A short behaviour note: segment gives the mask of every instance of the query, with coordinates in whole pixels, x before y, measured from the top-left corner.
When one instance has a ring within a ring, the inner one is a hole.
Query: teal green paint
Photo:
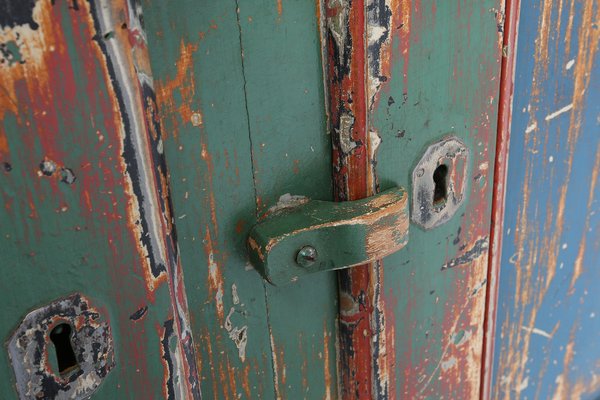
[[[11,40],[5,43],[2,43],[3,46],[2,51],[2,60],[7,60],[9,67],[13,64],[22,62],[22,56],[17,42]]]
[[[252,3],[238,2],[242,45],[244,56],[244,72],[255,181],[259,216],[275,205],[281,195],[288,193],[320,200],[332,200],[331,137],[327,134],[324,101],[323,74],[317,15],[318,3],[311,1],[281,1],[281,15],[276,1],[262,0]],[[337,299],[337,277],[333,271],[305,276],[294,284],[279,288],[269,285],[265,288],[272,340],[277,357],[274,367],[277,371],[276,396],[283,398],[306,397],[337,397],[335,346],[338,308]]]
[[[5,130],[8,135],[14,169],[8,174],[0,173],[1,191],[5,200],[11,199],[17,207],[11,210],[0,208],[0,252],[4,275],[0,287],[3,294],[2,317],[0,324],[0,336],[4,342],[29,311],[73,292],[79,292],[89,296],[94,305],[102,308],[110,319],[115,345],[116,366],[109,374],[97,393],[98,398],[114,398],[127,391],[129,375],[134,373],[127,360],[118,356],[124,355],[119,335],[132,329],[126,324],[128,316],[140,306],[127,299],[146,296],[139,282],[144,280],[132,270],[119,278],[129,283],[129,294],[116,292],[110,276],[118,263],[122,268],[141,264],[130,248],[121,248],[118,260],[113,259],[106,236],[107,230],[113,233],[119,230],[127,232],[124,223],[111,227],[101,219],[87,220],[81,216],[81,178],[86,172],[77,167],[84,163],[77,153],[78,146],[85,147],[83,137],[91,137],[96,140],[96,136],[83,121],[75,126],[75,134],[67,136],[63,149],[65,157],[59,161],[74,167],[80,180],[71,186],[58,182],[59,196],[53,188],[50,180],[55,181],[55,177],[37,177],[38,164],[45,154],[39,150],[34,151],[25,145],[23,140],[39,133],[5,120]],[[163,372],[157,345],[159,341],[154,324],[164,322],[166,312],[150,308],[146,318],[138,323],[143,326],[148,341],[156,350],[148,349],[146,366],[155,377],[148,385],[151,391],[160,392]],[[3,350],[0,366],[0,376],[4,377],[0,390],[0,397],[4,399],[16,398],[12,383],[14,374],[6,356]],[[96,193],[112,191],[117,199],[115,212],[124,216],[127,199],[118,187],[105,186],[100,178]],[[33,200],[39,217],[31,219],[27,204],[29,194]],[[96,165],[101,159],[96,153],[89,151],[84,160]],[[168,292],[161,290],[156,293],[157,305],[167,298]],[[59,210],[64,206],[69,208],[63,212]],[[25,121],[28,115],[20,114]]]
[[[10,210],[0,207],[0,251],[4,277],[0,284],[3,295],[2,318],[0,322],[0,336],[4,343],[28,311],[75,292],[83,293],[90,298],[94,305],[101,308],[110,320],[115,348],[116,365],[97,392],[98,398],[121,398],[134,395],[129,390],[130,375],[139,367],[147,368],[155,378],[146,383],[150,392],[161,393],[163,371],[159,351],[159,338],[154,325],[163,323],[169,312],[168,289],[164,286],[155,293],[156,300],[142,321],[136,322],[144,332],[148,347],[144,357],[147,361],[140,367],[127,358],[122,346],[130,344],[121,342],[121,335],[139,330],[131,327],[128,317],[141,306],[133,298],[145,297],[142,278],[133,270],[119,278],[127,283],[129,293],[123,293],[115,289],[114,281],[110,278],[118,264],[121,269],[141,264],[130,247],[120,248],[118,260],[111,257],[111,249],[106,237],[106,233],[127,232],[124,224],[111,227],[100,218],[86,221],[81,215],[81,178],[85,172],[77,168],[83,162],[75,148],[82,145],[81,138],[87,130],[95,141],[97,136],[83,124],[75,126],[75,134],[65,141],[73,144],[64,146],[65,157],[60,161],[74,167],[79,179],[72,187],[58,182],[59,196],[52,188],[50,181],[56,178],[37,177],[38,161],[45,155],[39,151],[33,152],[21,142],[27,135],[36,135],[37,132],[26,132],[23,125],[6,124],[14,169],[8,174],[0,173],[1,191],[5,200],[11,198],[20,207]],[[0,397],[4,399],[17,398],[12,385],[14,374],[3,350],[0,365],[0,376],[4,377],[0,390]],[[128,200],[117,187],[104,185],[100,178],[96,193],[112,191],[117,198],[116,213],[126,215],[124,208]],[[26,200],[30,193],[33,198],[39,218],[30,218]],[[89,151],[84,160],[95,165],[102,158]],[[64,204],[69,209],[65,212],[59,211]]]
[[[198,352],[201,388],[204,398],[232,398],[240,395],[244,398],[270,398],[273,394],[273,373],[262,277],[248,265],[245,247],[246,234],[255,221],[255,194],[253,186],[250,141],[248,134],[240,45],[235,3],[231,1],[205,2],[200,6],[193,0],[175,6],[164,3],[150,2],[144,5],[146,27],[149,37],[150,56],[157,89],[159,93],[177,76],[177,64],[182,63],[181,46],[192,48],[183,57],[191,57],[191,65],[187,71],[195,88],[190,98],[185,98],[178,87],[159,105],[166,135],[164,147],[169,167],[176,226],[195,343]],[[236,328],[248,327],[244,358],[226,329],[228,320]],[[192,111],[202,115],[202,126],[195,126],[176,111],[182,105],[188,105]],[[211,200],[214,205],[214,222],[211,212]],[[202,159],[202,145],[207,153]],[[211,275],[210,267],[217,275]]]
[[[326,134],[320,51],[315,2],[282,2],[281,16],[274,1],[254,3],[189,1],[172,6],[146,0],[144,7],[152,67],[159,91],[177,77],[181,47],[191,45],[185,54],[191,57],[192,96],[181,95],[189,81],[160,99],[172,102],[161,109],[178,237],[204,397],[320,398],[328,393],[336,399],[335,339],[338,307],[336,273],[315,274],[283,288],[268,286],[248,264],[245,242],[250,226],[286,193],[331,201],[330,137]],[[145,318],[133,324],[127,317],[141,306],[137,300],[145,297],[142,278],[134,267],[141,264],[128,242],[114,252],[106,235],[129,232],[125,221],[109,222],[100,213],[88,220],[80,191],[82,177],[95,175],[94,196],[112,205],[108,192],[114,192],[114,213],[125,216],[128,198],[122,187],[105,182],[103,177],[120,175],[116,159],[107,159],[108,140],[99,145],[96,133],[103,121],[100,108],[93,109],[83,89],[76,97],[78,108],[68,113],[71,119],[60,126],[55,146],[63,157],[58,162],[74,169],[79,180],[71,187],[37,175],[38,163],[46,154],[36,138],[45,127],[36,125],[31,110],[21,112],[22,121],[33,120],[30,128],[8,113],[2,123],[8,139],[13,170],[9,173],[0,172],[0,192],[4,199],[14,199],[12,209],[0,208],[0,251],[5,277],[0,287],[6,295],[0,333],[5,339],[28,311],[73,291],[81,291],[111,316],[117,364],[97,394],[99,398],[134,397],[135,361],[126,355],[130,330],[144,331],[148,392],[161,394],[162,372],[157,327],[170,311],[166,286],[159,288]],[[372,115],[374,126],[382,137],[377,166],[382,190],[399,184],[409,188],[411,170],[429,143],[451,132],[461,137],[476,156],[469,170],[476,171],[482,161],[488,161],[488,175],[477,181],[489,200],[494,138],[477,136],[480,129],[495,132],[495,99],[487,97],[497,86],[499,76],[496,22],[492,10],[500,1],[487,1],[483,5],[473,1],[463,4],[461,15],[446,2],[422,1],[422,11],[437,5],[436,13],[424,12],[413,20],[407,87],[402,86],[403,61],[396,47],[391,78],[380,94],[397,99],[391,107],[384,100]],[[397,255],[386,258],[384,295],[394,298],[396,346],[398,393],[403,394],[404,372],[422,363],[425,380],[415,379],[417,391],[432,376],[430,388],[435,389],[441,372],[435,365],[443,358],[445,342],[453,337],[442,321],[455,316],[465,319],[470,310],[461,308],[466,300],[456,295],[456,285],[467,284],[469,265],[440,272],[445,260],[458,254],[464,242],[454,245],[459,225],[474,221],[465,205],[448,224],[428,232],[413,227],[408,247]],[[227,331],[228,321],[234,327],[247,327],[247,342],[243,356]],[[89,72],[78,60],[77,48],[70,42],[68,48],[77,80],[83,82]],[[13,374],[3,351],[0,361],[0,374],[8,379]],[[478,223],[485,231],[490,203],[482,204]],[[194,126],[183,108],[202,114],[202,125]],[[15,398],[10,383],[0,385],[1,398]],[[28,197],[36,206],[39,218],[29,218]],[[126,292],[114,289],[117,278],[132,289]],[[447,395],[458,397],[464,392],[454,387]],[[116,264],[130,273],[113,275]],[[101,87],[98,97],[108,97],[112,94]],[[403,138],[395,137],[399,130],[407,131]],[[73,11],[63,11],[65,22]],[[488,120],[479,118],[489,109]],[[409,99],[401,105],[405,90]],[[450,312],[445,304],[457,304]],[[482,64],[491,70],[482,74]],[[99,82],[105,78],[95,70]]]
[[[465,201],[450,221],[427,232],[415,225],[411,226],[410,241],[404,250],[384,259],[384,291],[394,315],[397,393],[410,397],[438,398],[441,393],[450,398],[474,398],[480,382],[470,382],[464,372],[468,368],[442,370],[439,363],[450,358],[455,350],[454,344],[446,345],[454,333],[452,324],[457,320],[456,331],[472,324],[481,334],[483,319],[470,320],[470,314],[482,316],[483,302],[474,303],[482,297],[469,296],[469,279],[482,281],[485,277],[487,253],[480,255],[479,264],[464,265],[441,272],[444,263],[468,250],[480,236],[489,235],[489,230],[497,113],[497,100],[500,71],[499,59],[500,51],[499,35],[494,10],[500,8],[500,0],[460,2],[460,12],[455,2],[421,1],[419,12],[412,5],[406,86],[403,81],[404,59],[399,46],[393,46],[391,77],[381,91],[381,101],[372,115],[372,124],[383,139],[377,157],[377,172],[383,189],[394,185],[409,186],[413,169],[430,144],[449,134],[460,137],[470,150],[471,158]],[[472,338],[463,345],[481,352],[481,336],[477,340]],[[482,193],[483,203],[473,197],[473,193]],[[479,183],[472,180],[478,173],[482,173]],[[479,167],[485,162],[488,168],[482,172]],[[390,96],[396,101],[392,105],[386,101]],[[476,296],[486,296],[483,289]],[[436,12],[429,12],[435,4]],[[390,305],[390,298],[397,302]]]
[[[46,105],[43,109],[34,107],[40,101],[27,97],[25,84],[20,90],[18,118],[8,110],[0,122],[0,135],[5,135],[10,150],[2,161],[10,162],[13,168],[10,172],[0,171],[0,197],[4,201],[0,211],[0,263],[4,275],[0,283],[2,298],[0,329],[2,348],[0,359],[0,399],[14,399],[17,395],[14,386],[14,374],[6,353],[5,342],[29,311],[76,292],[83,293],[110,323],[114,342],[116,366],[108,375],[93,397],[102,399],[131,398],[144,394],[140,388],[157,395],[162,393],[164,371],[157,328],[172,314],[168,288],[165,284],[156,290],[152,301],[147,297],[141,267],[143,263],[136,251],[127,218],[127,206],[131,195],[119,182],[123,175],[118,165],[123,162],[119,150],[121,143],[116,130],[103,133],[103,109],[91,109],[88,89],[101,99],[108,99],[115,95],[106,85],[100,61],[95,60],[94,69],[82,64],[82,52],[89,53],[94,42],[83,33],[87,20],[85,6],[77,14],[64,3],[60,3],[62,19],[46,29],[63,30],[67,39],[66,47],[72,75],[61,77],[66,81],[73,79],[76,85],[74,101],[67,100],[61,91],[39,91]],[[59,170],[51,177],[39,176],[39,163],[47,156],[61,166],[72,168],[77,178],[75,183],[68,185],[59,181]],[[42,111],[58,117],[57,130],[37,121]],[[143,319],[133,322],[128,317],[145,304],[149,308]],[[40,85],[41,77],[29,75],[27,84]],[[83,48],[75,47],[73,35],[82,35]],[[88,192],[93,205],[92,212],[86,207],[84,191]],[[81,32],[72,31],[71,19],[81,25]],[[15,64],[0,72],[8,75],[19,66]],[[101,131],[105,139],[100,144],[96,130]]]
[[[193,95],[187,98],[177,89],[167,94],[160,105],[166,134],[165,150],[169,166],[179,244],[195,338],[201,362],[202,390],[205,397],[224,397],[235,384],[235,391],[244,398],[262,398],[336,395],[335,335],[337,312],[337,285],[335,273],[318,274],[280,290],[265,283],[248,262],[245,244],[248,232],[257,219],[285,193],[323,200],[331,200],[330,139],[326,132],[322,71],[315,3],[305,2],[284,3],[282,15],[278,15],[276,1],[253,4],[226,2],[196,4],[192,1],[174,7],[146,1],[144,8],[153,72],[159,94],[177,75],[177,63],[182,62],[180,51],[182,45],[191,47]],[[212,244],[212,259],[222,277],[221,285],[224,316],[233,308],[232,326],[247,326],[248,340],[244,361],[223,326],[216,304],[217,290],[211,284],[206,234],[208,228]],[[202,126],[194,126],[177,111],[181,105],[202,114]],[[216,225],[212,222],[210,193],[214,196]],[[201,157],[202,143],[210,156],[210,163]],[[248,380],[251,394],[247,394],[242,384],[244,379]],[[240,300],[234,305],[233,284]],[[235,379],[233,384],[228,374],[228,364]],[[249,366],[247,378],[244,371]]]
[[[405,246],[408,240],[408,205],[406,192],[401,188],[393,188],[369,198],[341,203],[328,202],[313,200],[306,203],[275,211],[251,230],[248,240],[248,247],[251,262],[269,282],[278,285],[293,282],[311,273],[327,271],[363,264],[374,261],[394,252]],[[306,245],[315,251],[311,265],[301,265],[298,261],[298,254]]]

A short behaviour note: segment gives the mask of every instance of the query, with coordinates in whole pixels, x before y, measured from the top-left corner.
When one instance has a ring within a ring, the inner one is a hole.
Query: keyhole
[[[442,205],[447,199],[447,183],[448,167],[444,164],[440,164],[435,170],[433,174],[434,188],[433,201],[433,205],[436,206]]]
[[[71,341],[71,335],[72,329],[70,325],[66,323],[62,323],[53,328],[50,334],[50,339],[54,345],[58,364],[59,373],[63,375],[78,367],[76,358]]]

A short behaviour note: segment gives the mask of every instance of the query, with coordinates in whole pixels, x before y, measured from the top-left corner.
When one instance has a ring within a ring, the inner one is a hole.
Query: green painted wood
[[[294,282],[308,274],[355,266],[382,258],[399,250],[407,244],[409,238],[408,229],[409,214],[406,190],[400,188],[394,188],[365,199],[340,203],[301,199],[291,199],[304,204],[278,203],[278,209],[271,210],[268,216],[251,230],[248,239],[248,250],[251,263],[271,284],[278,285]]]
[[[389,39],[380,56],[382,79],[369,117],[371,128],[381,137],[376,168],[381,190],[396,185],[409,187],[413,170],[429,146],[447,135],[455,135],[465,143],[470,155],[465,200],[451,220],[436,228],[425,230],[415,225],[411,226],[410,242],[402,251],[384,259],[384,281],[382,292],[385,299],[386,345],[392,342],[395,359],[392,398],[473,399],[479,396],[490,222],[502,38],[502,0],[470,1],[423,1],[400,1],[396,8],[391,7]],[[411,201],[415,200],[410,190]]]
[[[4,275],[0,285],[2,295],[0,333],[3,349],[0,353],[0,399],[16,399],[15,378],[4,344],[28,312],[75,293],[82,293],[89,301],[90,311],[99,313],[101,320],[111,324],[115,365],[95,393],[96,398],[160,398],[177,392],[181,397],[195,398],[183,388],[190,382],[184,371],[185,358],[181,349],[190,338],[178,335],[185,318],[173,301],[175,296],[185,297],[185,293],[174,290],[173,275],[177,273],[177,259],[172,247],[163,159],[160,153],[160,131],[153,130],[151,115],[152,95],[142,30],[136,10],[125,2],[19,2],[4,0],[0,2],[0,45],[13,44],[0,55],[0,110],[0,195],[3,205],[0,209],[0,265]],[[44,366],[52,374],[57,375],[54,350],[47,331],[38,330],[36,340],[45,346],[44,355],[26,361]],[[56,388],[48,381],[32,392],[44,398],[54,398]],[[82,383],[88,388],[94,379]]]
[[[241,246],[250,226],[286,193],[324,200],[331,200],[329,140],[326,134],[317,10],[315,3],[277,2],[207,4],[174,8],[145,3],[155,73],[166,132],[171,134],[164,144],[169,161],[184,269],[194,293],[190,295],[192,319],[199,345],[204,393],[209,397],[259,394],[281,398],[335,396],[335,341],[337,306],[336,282],[334,274],[315,274],[283,288],[263,286],[247,263]],[[427,398],[446,393],[450,396],[477,397],[482,343],[492,176],[501,50],[501,1],[447,3],[433,1],[381,3],[390,9],[388,43],[379,55],[381,76],[369,115],[370,129],[382,139],[376,155],[379,186],[384,189],[397,185],[409,186],[413,168],[431,143],[452,134],[464,141],[471,153],[466,198],[458,213],[446,224],[428,231],[417,228],[406,249],[384,261],[386,283],[382,290],[386,305],[385,343],[396,360],[388,396]],[[247,326],[248,342],[243,362],[225,327]],[[234,305],[233,286],[250,298],[254,306],[243,316]],[[232,306],[238,322],[229,325],[225,317]],[[239,382],[249,382],[250,390],[241,391]],[[265,296],[261,307],[258,296]]]
[[[258,216],[277,203],[280,196],[288,193],[321,200],[332,200],[330,142],[326,127],[321,53],[317,2],[260,0],[252,3],[238,2],[249,118]],[[338,307],[335,293],[337,281],[335,274],[326,272],[306,277],[295,285],[279,288],[268,285],[266,291],[275,374],[275,397],[280,398],[336,398],[336,354],[335,347]]]
[[[96,43],[112,39],[131,44],[144,40],[129,31],[132,21],[100,39],[86,6],[71,7],[65,2],[37,2],[46,12],[33,16],[43,29],[31,34],[43,53],[21,52],[1,65],[3,75],[0,116],[1,193],[6,206],[0,211],[3,240],[0,249],[7,276],[2,285],[6,298],[0,330],[6,339],[29,310],[77,290],[85,294],[109,315],[115,338],[116,366],[98,392],[99,398],[159,397],[168,395],[169,373],[162,342],[177,347],[178,340],[164,340],[165,322],[173,319],[172,298],[187,299],[203,398],[337,398],[336,339],[338,306],[336,273],[315,273],[283,288],[267,285],[249,263],[245,244],[249,229],[285,194],[332,201],[330,141],[327,131],[319,25],[319,3],[298,1],[181,1],[175,5],[147,0],[142,3],[159,115],[155,117],[153,98],[138,93],[151,120],[163,129],[163,140],[150,128],[147,153],[166,153],[172,197],[167,193],[167,176],[156,173],[154,196],[174,205],[159,208],[167,222],[161,232],[178,243],[187,293],[175,292],[166,273],[148,278],[131,201],[145,199],[127,185],[132,160],[122,148],[131,131],[123,128],[114,86]],[[409,188],[412,171],[428,145],[451,133],[462,139],[471,153],[466,200],[457,214],[445,225],[426,231],[414,226],[407,249],[384,260],[385,330],[378,341],[395,361],[388,398],[477,398],[483,330],[491,190],[501,50],[501,1],[370,1],[389,12],[383,31],[388,42],[375,59],[381,62],[369,109],[370,138],[380,137],[375,164],[381,190],[400,185]],[[47,159],[73,171],[78,180],[69,185],[64,172],[45,176],[39,167]],[[4,352],[0,364],[2,376],[13,376]],[[11,384],[0,386],[1,398],[15,397]],[[16,37],[0,36],[9,50],[19,46]],[[143,171],[164,171],[159,162]],[[33,30],[27,18],[17,25]],[[144,74],[147,64],[133,63]],[[177,235],[170,229],[171,218],[177,225]]]
[[[279,16],[277,3],[241,5],[232,2],[181,4],[177,7],[147,2],[144,6],[158,97],[166,137],[164,146],[169,165],[181,257],[186,279],[193,328],[198,349],[203,394],[209,398],[255,398],[288,397],[300,391],[308,395],[332,396],[335,391],[335,331],[337,304],[334,296],[335,278],[333,274],[322,274],[283,292],[265,285],[259,274],[248,264],[245,242],[249,230],[258,217],[286,193],[327,200],[331,198],[329,144],[325,129],[320,48],[314,3],[294,4]],[[296,313],[292,319],[288,314],[292,307]],[[286,60],[283,69],[278,60]]]
[[[267,398],[273,394],[273,376],[267,312],[262,278],[246,263],[245,236],[255,217],[255,193],[253,185],[250,142],[248,131],[236,6],[233,1],[206,2],[186,1],[175,6],[161,2],[146,2],[144,11],[161,120],[165,132],[164,149],[168,162],[179,248],[186,281],[193,332],[197,350],[201,387],[204,398]]]

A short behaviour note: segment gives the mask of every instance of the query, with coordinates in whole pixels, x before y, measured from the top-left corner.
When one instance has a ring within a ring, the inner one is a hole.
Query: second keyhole
[[[433,201],[433,205],[438,207],[444,205],[447,199],[448,193],[448,166],[444,164],[440,164],[434,171],[433,176],[434,186]]]

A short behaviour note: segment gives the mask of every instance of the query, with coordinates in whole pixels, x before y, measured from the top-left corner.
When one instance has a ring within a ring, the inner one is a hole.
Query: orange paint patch
[[[332,378],[330,370],[330,362],[329,345],[330,341],[329,339],[331,335],[327,330],[327,322],[329,321],[324,321],[323,334],[323,357],[324,367],[323,369],[324,373],[325,389],[325,393],[322,400],[332,400]]]
[[[250,366],[248,363],[244,368],[242,378],[242,387],[247,398],[250,399],[252,398],[251,393],[249,378]]]
[[[9,153],[8,140],[7,142],[6,133],[3,127],[0,127],[0,158],[4,159],[8,157]]]
[[[19,118],[19,95],[17,91],[24,86],[31,97],[52,98],[48,80],[50,72],[47,66],[52,65],[50,60],[55,54],[66,55],[66,39],[62,30],[57,29],[52,13],[52,4],[48,2],[37,2],[33,10],[33,19],[40,26],[34,30],[28,25],[19,25],[12,28],[5,28],[0,31],[0,43],[14,43],[18,48],[19,56],[25,63],[16,62],[12,63],[6,62],[0,63],[0,73],[2,80],[0,87],[0,121],[8,111]]]
[[[195,83],[193,57],[198,48],[198,44],[185,44],[182,39],[179,48],[179,54],[176,64],[177,71],[175,77],[166,81],[156,81],[155,85],[157,102],[159,106],[163,124],[167,121],[172,129],[167,130],[163,129],[164,138],[169,130],[176,137],[178,132],[178,127],[180,123],[186,124],[191,123],[195,126],[199,126],[202,120],[201,113],[194,110],[193,105],[195,90]],[[180,98],[180,104],[176,100],[176,92]]]
[[[595,190],[598,179],[600,168],[600,142],[597,147],[595,163],[592,170],[590,186],[588,197],[587,206],[588,214],[587,214],[581,240],[579,246],[577,257],[576,257],[573,269],[573,273],[568,293],[572,295],[575,289],[575,284],[583,272],[583,261],[586,248],[587,234],[590,228],[590,219]]]

